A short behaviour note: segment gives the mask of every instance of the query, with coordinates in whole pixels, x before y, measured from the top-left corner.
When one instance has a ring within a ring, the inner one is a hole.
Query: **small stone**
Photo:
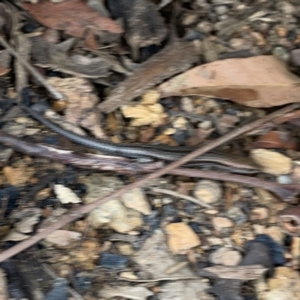
[[[221,5],[217,6],[215,8],[216,13],[220,15],[226,14],[228,11],[228,10],[227,6]]]
[[[236,50],[240,50],[243,49],[243,46],[245,43],[244,39],[240,38],[232,38],[229,42],[231,47]]]
[[[106,225],[120,233],[127,233],[141,226],[143,223],[140,213],[134,210],[126,208],[121,204],[119,200],[112,200],[94,209],[89,215],[88,220],[94,228],[100,228]]]
[[[212,121],[208,120],[206,121],[204,121],[199,124],[198,127],[199,128],[206,130],[207,130],[211,129],[213,124],[212,125]]]
[[[292,184],[293,182],[293,181],[290,175],[281,175],[277,177],[277,182],[283,184]]]
[[[191,113],[192,112],[194,112],[194,104],[192,99],[188,97],[183,97],[181,100],[181,107],[183,111]]]
[[[216,231],[221,231],[222,229],[229,228],[233,226],[233,222],[229,219],[224,217],[214,217],[212,220],[213,226]]]
[[[215,202],[219,201],[222,195],[222,190],[220,184],[214,181],[206,180],[200,180],[197,184],[193,192],[195,197],[201,201],[208,204],[215,203]]]
[[[265,234],[266,230],[266,227],[263,225],[258,224],[254,224],[252,225],[253,229],[253,230],[256,235],[261,234]]]
[[[162,134],[167,135],[174,135],[176,133],[176,129],[174,128],[168,128],[162,132],[164,133]]]
[[[274,47],[272,51],[272,53],[273,55],[281,60],[285,61],[286,63],[290,58],[290,54],[286,49],[285,47],[277,46],[279,47]]]
[[[247,216],[243,211],[241,208],[234,206],[227,211],[226,215],[238,225],[240,225],[246,222],[247,220]]]
[[[213,24],[209,22],[205,21],[202,22],[197,25],[197,29],[198,31],[206,34],[210,33],[213,29]]]
[[[239,264],[241,260],[242,256],[241,255],[238,251],[232,250],[225,247],[222,247],[213,252],[210,257],[210,260],[212,263],[227,266],[234,266]]]
[[[259,32],[251,32],[251,35],[255,38],[256,42],[255,44],[258,46],[264,46],[266,45],[266,41],[263,35]],[[251,111],[250,113],[252,113]]]
[[[287,28],[282,26],[278,26],[277,28],[276,26],[276,31],[278,36],[281,37],[286,37],[287,33]]]
[[[206,108],[215,109],[219,108],[221,106],[213,99],[208,99],[204,104]]]
[[[143,190],[139,188],[135,188],[125,193],[121,196],[121,199],[124,205],[128,208],[134,209],[135,210],[145,215],[147,215],[151,214],[151,209],[149,203]]]
[[[215,215],[219,213],[220,212],[216,209],[209,209],[205,210],[205,213],[211,215]]]
[[[222,239],[215,237],[207,237],[207,241],[211,246],[222,245],[223,243]]]
[[[256,208],[252,210],[252,214],[251,219],[254,220],[264,220],[268,218],[268,209],[264,207],[260,207]]]
[[[130,272],[122,272],[118,275],[121,277],[127,279],[133,280],[137,280],[138,279],[138,275],[137,277],[134,273]]]
[[[166,227],[166,231],[168,235],[168,243],[169,247],[173,254],[187,254],[188,250],[192,248],[200,245],[201,243],[199,238],[195,233],[189,226],[182,222],[180,223],[172,223],[167,225]]]
[[[106,253],[102,253],[102,254],[99,261],[99,266],[109,269],[123,269],[126,267],[128,260],[128,258],[124,256],[113,254],[105,252]]]
[[[182,117],[179,117],[175,119],[172,125],[174,126],[172,127],[179,129],[186,130],[186,126],[188,122],[187,121],[186,119]]]
[[[124,255],[129,256],[133,254],[134,252],[131,245],[127,243],[123,243],[119,242],[121,243],[117,243],[117,245],[116,245],[121,254]]]
[[[287,174],[291,172],[292,164],[292,160],[288,157],[282,154],[277,152],[264,149],[256,149],[251,151],[251,156],[254,161],[259,165],[262,167],[264,172],[273,175],[278,175]]]
[[[190,26],[196,23],[198,18],[198,14],[196,13],[187,13],[182,17],[181,24],[184,26]]]

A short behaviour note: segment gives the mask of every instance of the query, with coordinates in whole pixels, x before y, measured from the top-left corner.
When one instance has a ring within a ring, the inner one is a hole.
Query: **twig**
[[[185,168],[178,169],[172,170],[168,172],[170,174],[191,177],[203,178],[217,180],[222,181],[233,182],[243,184],[250,186],[259,187],[268,190],[272,192],[276,195],[283,200],[287,201],[291,201],[294,197],[294,196],[300,192],[300,184],[282,184],[274,182],[271,182],[257,178],[254,178],[249,176],[237,175],[229,173],[212,171],[191,169]]]
[[[149,283],[153,282],[168,281],[172,281],[189,280],[203,280],[203,278],[201,277],[195,277],[191,276],[183,277],[165,277],[153,279],[133,279],[124,278],[119,276],[117,279],[122,281],[126,281],[136,283]]]
[[[59,219],[56,223],[26,240],[21,242],[0,254],[0,263],[11,257],[19,253],[25,249],[35,244],[47,236],[54,231],[79,218],[90,211],[111,200],[119,197],[123,194],[135,188],[140,187],[152,180],[168,173],[196,157],[201,155],[245,133],[250,131],[264,123],[277,117],[300,107],[300,104],[293,104],[278,110],[262,118],[244,126],[236,129],[229,133],[209,143],[176,161],[148,175],[133,183],[128,185],[105,197],[80,207],[73,209],[66,215]]]
[[[64,100],[65,98],[62,94],[57,91],[53,86],[51,86],[43,76],[21,56],[9,45],[3,36],[0,35],[0,44],[6,49],[10,52],[10,54],[14,56],[36,79],[38,81],[45,87],[54,98],[55,99],[60,100]]]
[[[177,192],[164,189],[158,188],[151,188],[151,191],[158,193],[166,194],[178,198],[184,199],[199,205],[208,208],[212,208],[212,206],[200,200],[190,196],[178,193]],[[182,169],[176,169],[180,171]],[[207,171],[202,171],[205,172]]]

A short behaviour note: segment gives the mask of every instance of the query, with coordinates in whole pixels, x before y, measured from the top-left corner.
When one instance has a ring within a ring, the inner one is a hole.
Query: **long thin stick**
[[[0,263],[11,257],[21,252],[25,249],[35,244],[47,236],[54,231],[59,229],[69,223],[81,217],[85,214],[105,203],[113,199],[118,197],[132,189],[142,186],[150,181],[168,173],[169,172],[188,162],[194,158],[203,154],[235,138],[248,132],[277,117],[300,107],[300,104],[292,104],[265,116],[262,118],[251,123],[236,129],[229,133],[209,143],[176,161],[154,172],[131,184],[126,186],[107,196],[94,202],[85,205],[72,210],[68,214],[64,216],[51,226],[26,240],[21,242],[15,246],[5,251],[0,254]]]

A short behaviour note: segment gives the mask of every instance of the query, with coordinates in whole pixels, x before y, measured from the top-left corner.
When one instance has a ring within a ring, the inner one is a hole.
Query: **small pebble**
[[[228,11],[228,10],[227,6],[221,5],[218,6],[217,7],[216,5],[215,10],[218,15],[223,15],[227,13]]]
[[[122,272],[118,275],[121,277],[126,279],[137,280],[138,278],[134,273],[130,272]]]
[[[232,227],[234,225],[232,221],[230,219],[223,217],[214,217],[212,220],[213,226],[216,231],[221,231],[223,229]]]
[[[290,59],[290,53],[283,47],[276,47],[272,50],[272,54],[279,59],[286,62]]]
[[[191,98],[187,97],[183,97],[181,100],[181,106],[182,110],[189,113],[194,112],[194,107],[193,100]]]
[[[234,222],[238,225],[240,225],[246,222],[247,220],[247,215],[243,212],[241,208],[234,206],[229,209],[226,214],[230,219],[234,220]]]
[[[206,121],[204,121],[198,124],[198,128],[200,128],[206,130],[207,130],[211,129],[213,124],[212,125],[212,121],[208,120]]]
[[[145,215],[147,215],[151,214],[151,209],[149,203],[143,190],[139,188],[135,188],[125,193],[121,196],[122,203],[127,207],[135,210]]]
[[[254,220],[264,220],[268,218],[268,209],[264,207],[259,207],[257,208],[256,208],[252,210],[251,219]]]
[[[292,184],[293,182],[292,178],[288,175],[281,175],[277,177],[277,182],[283,184]]]
[[[222,239],[216,237],[210,236],[212,237],[207,237],[207,242],[212,246],[218,245],[222,245],[223,243]]]
[[[109,269],[122,269],[126,267],[128,260],[128,258],[124,256],[113,254],[105,252],[106,253],[102,253],[102,254],[99,261],[99,266]]]
[[[184,15],[181,21],[181,24],[184,26],[191,26],[191,25],[196,23],[198,18],[198,14],[196,13],[189,13]]]
[[[169,247],[173,254],[185,254],[189,251],[188,250],[201,244],[199,237],[197,235],[189,226],[182,222],[178,223],[172,223],[167,225],[166,227],[166,231],[168,235],[168,243]]]
[[[220,184],[214,181],[206,180],[200,180],[197,184],[193,192],[195,197],[201,201],[208,204],[215,203],[215,202],[219,201],[222,195],[222,190]]]
[[[279,175],[286,174],[290,173],[292,166],[292,159],[278,152],[273,151],[264,149],[256,149],[251,151],[251,156],[254,161],[259,165],[262,167],[264,172],[273,175]]]
[[[201,32],[206,34],[210,33],[213,29],[213,24],[209,22],[205,21],[202,22],[197,25],[197,30]]]
[[[225,247],[222,247],[213,252],[210,257],[210,261],[215,264],[218,264],[226,266],[233,266],[238,265],[241,260],[241,254],[237,251],[229,249]]]
[[[119,242],[121,243],[117,243],[117,245],[116,245],[121,254],[124,255],[128,256],[133,254],[134,250],[133,250],[131,245],[127,243],[123,243]]]
[[[188,123],[186,119],[182,117],[177,117],[179,118],[176,118],[172,125],[173,125],[174,128],[185,130],[186,128],[187,123]]]

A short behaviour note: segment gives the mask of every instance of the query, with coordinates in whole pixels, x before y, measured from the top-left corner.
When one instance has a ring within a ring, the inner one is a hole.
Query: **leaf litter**
[[[292,1],[278,1],[236,5],[230,2],[185,1],[183,5],[175,1],[106,1],[102,3],[78,0],[54,2],[42,1],[2,1],[0,12],[5,24],[1,24],[0,82],[1,154],[0,186],[1,214],[0,235],[3,242],[3,255],[15,249],[11,244],[19,241],[18,247],[35,238],[34,247],[22,251],[2,265],[10,284],[11,270],[16,268],[25,283],[46,299],[53,294],[65,297],[68,285],[70,295],[82,299],[121,297],[131,299],[234,299],[257,297],[264,300],[285,298],[287,288],[291,299],[299,299],[299,213],[295,195],[299,193],[299,109],[280,115],[243,136],[228,140],[208,161],[190,164],[158,179],[149,181],[144,187],[130,190],[104,204],[95,201],[123,187],[139,182],[140,173],[155,172],[165,161],[153,161],[147,157],[140,159],[118,156],[118,151],[108,155],[70,141],[39,124],[11,101],[21,99],[51,121],[84,137],[107,141],[109,145],[129,144],[153,151],[170,151],[169,145],[176,152],[193,145],[199,148],[246,126],[254,119],[262,119],[278,106],[298,101],[300,53],[298,48],[297,17],[299,6]],[[45,264],[56,273],[53,286],[44,286],[35,270]],[[9,290],[11,285],[4,282],[12,297],[16,289],[23,298],[30,298],[20,284],[14,291]],[[90,212],[86,208],[94,203],[98,204]],[[47,91],[55,96],[50,100]]]

